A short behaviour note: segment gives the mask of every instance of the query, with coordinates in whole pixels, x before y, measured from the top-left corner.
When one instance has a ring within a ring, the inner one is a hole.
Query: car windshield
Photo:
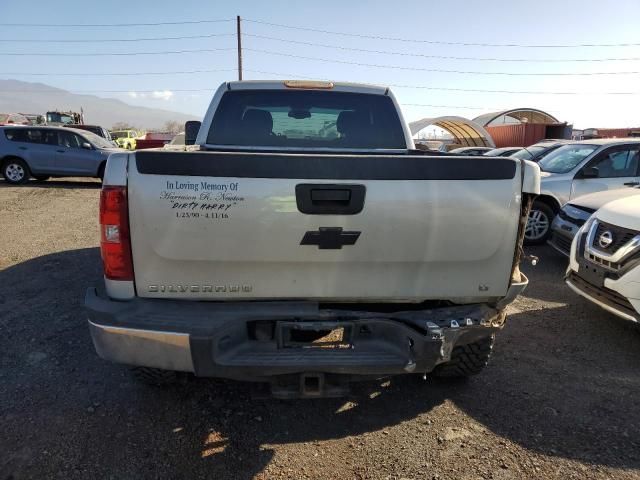
[[[548,147],[542,146],[536,146],[534,145],[520,150],[511,155],[511,156],[519,159],[530,160],[535,156],[540,153],[544,151]]]
[[[61,123],[65,124],[74,123],[74,119],[69,115],[55,112],[51,112],[47,113],[47,121],[50,123]]]
[[[111,138],[115,140],[121,138],[128,138],[128,131],[112,131],[111,134]]]
[[[543,158],[539,163],[540,169],[545,172],[562,174],[571,171],[577,166],[599,146],[596,145],[573,144],[569,145],[565,145],[555,150]]]
[[[389,96],[369,94],[326,91],[291,90],[252,90],[232,91],[225,93],[215,114],[207,139],[207,143],[217,145],[252,146],[271,146],[288,148],[342,148],[365,149],[406,149],[404,134],[393,101]]]
[[[510,151],[507,149],[501,148],[497,148],[488,151],[483,154],[486,156],[500,156],[506,154],[504,153]]]
[[[114,148],[113,144],[112,144],[103,138],[89,131],[82,131],[81,135],[91,142],[95,147],[100,148]]]

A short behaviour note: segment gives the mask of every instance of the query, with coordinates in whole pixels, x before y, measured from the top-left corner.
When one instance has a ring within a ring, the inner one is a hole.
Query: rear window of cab
[[[405,149],[406,144],[401,123],[392,99],[385,95],[353,93],[329,91],[289,90],[243,90],[225,92],[214,116],[207,140],[209,145],[260,147],[378,149]]]

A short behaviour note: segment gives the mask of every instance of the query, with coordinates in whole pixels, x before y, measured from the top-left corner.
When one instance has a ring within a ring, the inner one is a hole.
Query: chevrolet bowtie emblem
[[[345,245],[354,245],[362,232],[356,231],[343,231],[343,228],[339,227],[320,227],[318,231],[307,231],[300,242],[301,245],[317,245],[319,249],[340,249]]]

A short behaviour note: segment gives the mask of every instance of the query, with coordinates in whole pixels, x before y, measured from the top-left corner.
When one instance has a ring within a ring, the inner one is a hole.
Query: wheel
[[[550,235],[552,221],[555,215],[552,209],[545,203],[534,201],[533,205],[529,214],[524,236],[524,243],[527,245],[535,245],[544,243]]]
[[[491,355],[494,342],[494,337],[493,335],[473,343],[454,347],[452,352],[450,361],[439,365],[434,369],[433,374],[435,377],[446,378],[462,378],[477,374],[481,372],[487,364]]]
[[[32,175],[36,180],[41,182],[44,181],[48,180],[51,177],[47,175]]]
[[[18,158],[14,158],[12,159],[8,159],[4,164],[2,168],[2,174],[7,182],[13,184],[24,184],[30,179],[30,172],[26,163],[22,160]]]
[[[147,367],[133,367],[131,370],[135,378],[139,381],[150,385],[163,386],[174,383],[178,377],[177,372],[173,371]]]

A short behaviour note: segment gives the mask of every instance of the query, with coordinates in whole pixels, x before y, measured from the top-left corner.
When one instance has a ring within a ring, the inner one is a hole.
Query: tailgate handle
[[[348,203],[351,197],[351,191],[347,189],[311,189],[311,198],[312,202],[318,204],[324,202],[341,202]]]
[[[298,210],[302,213],[314,215],[353,215],[361,212],[364,206],[364,202],[366,189],[364,185],[354,184],[298,184],[296,187],[296,199]]]

